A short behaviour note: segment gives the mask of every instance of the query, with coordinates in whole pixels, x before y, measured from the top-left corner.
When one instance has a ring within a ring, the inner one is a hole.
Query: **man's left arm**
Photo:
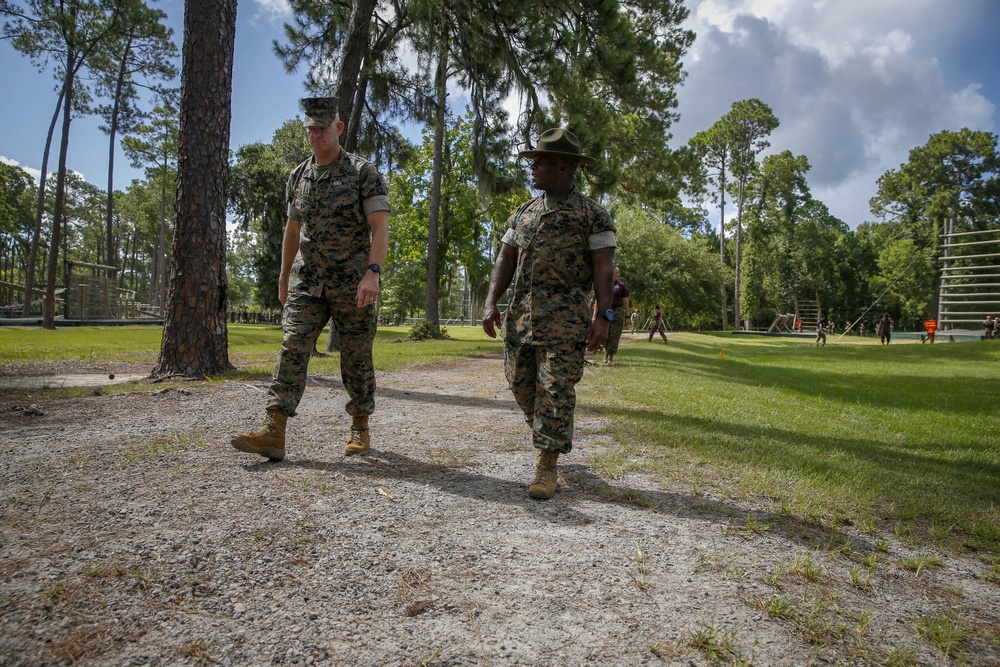
[[[595,351],[607,342],[609,321],[599,314],[611,308],[613,300],[613,270],[615,247],[609,247],[591,251],[591,255],[594,277],[595,300],[598,314],[592,320],[586,341],[587,351]]]
[[[367,265],[377,264],[381,267],[385,261],[387,254],[389,235],[389,210],[378,210],[367,214],[366,218],[371,230],[371,246]],[[358,287],[356,298],[358,307],[363,307],[375,301],[378,295],[380,286],[380,274],[373,271],[369,268],[365,273]]]

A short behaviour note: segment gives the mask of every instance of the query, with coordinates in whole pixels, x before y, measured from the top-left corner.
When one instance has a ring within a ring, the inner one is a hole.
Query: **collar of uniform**
[[[576,192],[575,185],[569,192],[564,195],[556,196],[544,195],[545,208],[547,212],[561,207],[562,203],[570,199]]]
[[[321,180],[330,177],[336,165],[345,159],[345,152],[342,147],[340,153],[336,161],[323,165],[316,164],[316,155],[310,156],[310,167],[312,171],[316,176],[316,180]]]

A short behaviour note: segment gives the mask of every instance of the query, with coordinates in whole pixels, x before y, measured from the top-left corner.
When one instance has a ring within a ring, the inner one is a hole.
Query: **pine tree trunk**
[[[64,216],[66,168],[72,113],[72,104],[73,74],[76,70],[74,53],[70,52],[67,58],[65,93],[63,100],[63,121],[55,200],[50,244],[45,301],[43,307],[43,328],[54,330],[56,273],[58,266],[60,234]]]
[[[64,91],[61,91],[50,124],[46,140],[43,156],[36,209],[35,227],[33,231],[31,248],[27,263],[25,300],[22,317],[30,317],[35,283],[36,266],[40,241],[42,223],[44,215],[48,160],[54,131],[63,103]]]
[[[378,0],[354,0],[347,34],[343,42],[340,54],[341,69],[338,74],[337,91],[339,98],[339,111],[341,120],[349,125],[353,117],[360,70],[365,56],[369,49],[368,38],[371,22]],[[347,150],[353,152],[353,146]]]
[[[120,100],[126,74],[126,68],[131,48],[131,35],[126,43],[117,78],[109,131],[108,183],[106,209],[106,265],[117,267],[117,260],[114,250],[113,223],[114,162],[116,145],[115,141],[117,132],[120,106]]]
[[[226,249],[226,214],[233,64],[237,0],[187,0],[185,4],[181,106],[174,236],[164,330],[159,360],[151,376],[179,375],[201,377],[235,370],[228,358]]]
[[[436,100],[434,146],[428,231],[426,297],[426,322],[436,326],[440,324],[439,309],[439,290],[437,269],[443,162],[443,153],[445,113],[447,98],[447,70],[448,52],[447,43],[443,35],[439,50],[436,83],[437,94]]]
[[[740,301],[741,279],[742,232],[742,223],[745,187],[742,177],[739,183],[739,193],[737,213],[736,238],[735,258],[734,305],[734,327],[736,331],[742,330],[741,322],[742,322]]]
[[[725,161],[720,168],[720,255],[721,265],[723,273],[721,283],[721,305],[722,327],[722,331],[728,331],[728,323],[727,300],[725,274],[725,217],[724,213],[725,209]]]

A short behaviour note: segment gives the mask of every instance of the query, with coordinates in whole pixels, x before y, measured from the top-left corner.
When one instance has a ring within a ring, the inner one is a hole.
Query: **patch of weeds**
[[[256,530],[251,533],[251,537],[256,541],[262,541],[266,539],[266,533],[260,530]]]
[[[934,540],[939,542],[944,541],[951,537],[954,531],[955,527],[954,525],[947,525],[934,521],[928,530],[928,535]]]
[[[771,525],[759,522],[748,514],[745,518],[743,525],[735,525],[727,523],[723,531],[728,535],[737,535],[745,538],[749,538],[753,536],[761,536],[771,531]]]
[[[848,612],[848,616],[854,620],[857,624],[855,631],[858,636],[862,636],[866,633],[873,616],[871,610],[864,610],[859,612]]]
[[[456,469],[470,466],[474,464],[474,451],[466,448],[456,449],[448,447],[432,449],[428,454],[430,461],[439,467]]]
[[[176,479],[193,471],[196,469],[196,466],[190,465],[179,465],[173,467],[170,472],[172,478]]]
[[[612,487],[606,484],[594,483],[586,483],[585,488],[606,501],[633,505],[640,508],[650,510],[655,510],[657,506],[655,502],[650,499],[641,491],[635,489],[618,487]]]
[[[664,663],[669,663],[677,655],[679,644],[670,644],[661,640],[655,640],[648,643],[646,649],[649,653],[657,657]]]
[[[806,581],[815,582],[820,580],[824,571],[822,565],[816,562],[811,554],[798,553],[788,566],[787,571],[800,576]]]
[[[895,647],[885,658],[881,664],[885,667],[914,667],[919,664],[917,650],[911,647]]]
[[[943,562],[941,558],[932,554],[922,553],[912,557],[907,557],[900,560],[899,565],[904,569],[908,571],[913,572],[915,576],[919,577],[920,573],[925,567],[938,566],[942,566]]]
[[[647,590],[648,586],[648,576],[652,570],[646,565],[648,559],[648,555],[644,550],[643,545],[641,540],[637,540],[635,544],[636,555],[635,558],[637,565],[628,571],[628,574],[636,588],[641,591]]]
[[[913,531],[912,526],[909,522],[897,522],[894,527],[894,532],[896,536],[903,540],[908,541],[912,536]]]
[[[408,568],[400,575],[400,587],[397,591],[397,596],[404,605],[404,615],[413,617],[430,610],[434,607],[434,603],[429,586],[432,574],[427,569]]]
[[[55,602],[67,596],[69,592],[69,588],[65,581],[60,579],[53,582],[45,586],[43,590],[45,597],[49,600]]]
[[[987,562],[986,564],[988,568],[983,577],[986,581],[1000,586],[1000,558],[993,558],[992,560]]]
[[[416,664],[419,667],[427,667],[442,656],[444,652],[444,648],[440,647],[427,656],[417,659]]]
[[[794,621],[797,615],[796,607],[794,603],[787,599],[775,596],[765,599],[757,595],[752,595],[744,599],[744,602],[753,607],[765,612],[771,618],[789,621]]]
[[[890,544],[887,540],[883,539],[878,539],[880,540],[876,540],[875,545],[876,548],[883,553],[888,553],[890,548]]]
[[[872,578],[878,566],[879,561],[877,557],[866,557],[865,567],[853,567],[849,568],[850,581],[852,586],[866,591],[870,590]],[[877,556],[873,554],[870,556]]]
[[[159,437],[147,442],[134,443],[129,445],[129,453],[121,455],[120,460],[123,467],[142,462],[151,459],[197,448],[203,447],[208,443],[203,439],[188,434],[175,431],[173,437]]]
[[[918,632],[922,637],[941,650],[946,657],[959,657],[954,651],[958,643],[964,639],[968,632],[958,612],[951,608],[941,615],[924,618],[918,618],[915,624]]]
[[[859,528],[864,534],[871,535],[875,535],[878,530],[878,522],[876,518],[871,516],[866,516],[861,519],[859,523]]]
[[[702,622],[697,629],[691,631],[687,644],[701,653],[710,663],[719,663],[724,662],[730,665],[748,665],[752,662],[736,647],[736,629],[723,630],[717,626]]]
[[[197,665],[204,665],[212,661],[210,648],[210,644],[202,639],[198,639],[186,643],[177,648],[177,652],[183,656],[194,660]]]
[[[702,569],[709,569],[722,572],[726,580],[739,579],[746,577],[750,567],[756,563],[747,564],[745,556],[734,551],[722,550],[714,550],[700,553],[697,558],[697,568]]]
[[[852,541],[844,534],[838,531],[831,531],[826,542],[822,549],[832,556],[843,556],[848,557],[852,554],[854,549]]]
[[[588,463],[591,468],[595,469],[606,478],[613,480],[621,480],[630,465],[623,449],[619,448],[609,449],[602,453],[590,456]]]

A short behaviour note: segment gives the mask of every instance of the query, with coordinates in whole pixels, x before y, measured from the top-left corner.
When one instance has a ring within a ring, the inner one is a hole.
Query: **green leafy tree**
[[[859,269],[858,262],[851,259],[842,240],[849,232],[847,225],[832,215],[823,203],[812,198],[806,178],[810,167],[807,158],[785,151],[765,158],[760,169],[754,172],[745,189],[747,205],[746,255],[745,259],[746,279],[742,284],[741,315],[752,323],[763,326],[778,314],[792,312],[797,298],[817,298],[826,315],[831,316],[843,306],[845,318],[850,315],[843,296],[846,288],[842,266],[846,264]]]
[[[0,0],[0,13],[13,18],[3,25],[3,38],[11,40],[15,48],[28,56],[39,69],[44,69],[52,58],[56,63],[55,74],[59,85],[62,121],[55,201],[53,213],[47,274],[46,297],[43,308],[43,328],[54,329],[56,276],[65,202],[66,166],[71,127],[76,101],[83,103],[86,90],[79,86],[77,78],[81,70],[108,40],[114,39],[120,26],[125,0],[62,0],[56,3],[49,0]],[[47,160],[43,160],[43,174],[47,167]],[[40,189],[40,199],[44,193],[43,185]]]
[[[123,147],[134,168],[145,168],[147,178],[160,184],[160,212],[158,241],[152,271],[150,303],[161,309],[166,299],[166,279],[168,262],[167,249],[168,230],[171,226],[167,211],[173,209],[175,198],[175,181],[177,169],[179,120],[177,108],[165,100],[163,104],[154,108],[146,122],[135,127],[132,134],[123,139]]]
[[[616,253],[616,264],[620,266],[630,291],[632,307],[651,313],[655,304],[663,307],[672,328],[698,328],[716,321],[717,293],[721,270],[707,245],[697,240],[686,239],[678,229],[658,218],[648,210],[629,204],[612,204],[612,210],[616,221],[618,247]]]
[[[274,133],[271,144],[257,143],[241,146],[236,152],[229,184],[229,205],[242,230],[252,232],[256,240],[248,255],[240,256],[250,260],[249,273],[254,276],[254,301],[263,308],[277,309],[281,307],[277,297],[278,272],[280,267],[282,238],[287,215],[287,203],[285,199],[285,189],[288,177],[294,167],[309,157],[311,150],[300,118],[288,121]]]
[[[34,216],[35,183],[27,172],[16,166],[0,163],[0,282],[23,284],[25,280],[24,268],[30,250]],[[7,301],[0,300],[0,305],[8,305],[13,303],[13,293]]]
[[[719,207],[719,228],[720,274],[721,318],[722,330],[728,330],[728,304],[726,270],[726,256],[725,209],[728,178],[733,151],[730,137],[724,123],[720,120],[707,130],[699,132],[688,142],[700,160],[703,173],[702,181],[713,188]]]
[[[423,307],[438,310],[438,301],[459,303],[467,280],[471,302],[466,313],[451,311],[451,315],[464,317],[476,312],[485,292],[494,257],[495,244],[503,232],[504,224],[511,211],[529,197],[526,190],[497,193],[485,201],[481,196],[474,179],[474,157],[470,148],[474,121],[471,112],[453,123],[442,138],[441,205],[442,224],[435,272],[439,292],[446,295],[429,306],[424,298]],[[433,128],[427,128],[424,139],[405,168],[395,173],[390,183],[390,198],[393,203],[392,229],[385,282],[394,293],[397,318],[414,312],[414,304],[406,298],[416,293],[425,298],[424,291],[396,284],[420,273],[426,287],[430,259],[427,255],[432,185],[435,168],[435,138]],[[496,168],[501,172],[505,166],[498,164]]]
[[[914,269],[930,275],[914,284],[925,284],[926,293],[918,297],[906,288],[893,286],[892,290],[903,290],[894,295],[909,318],[937,315],[936,309],[925,306],[935,302],[935,291],[940,282],[941,270],[937,263],[924,261],[925,248],[933,258],[940,254],[940,235],[988,229],[995,225],[1000,213],[1000,200],[996,197],[1000,187],[1000,156],[997,152],[997,139],[995,134],[964,128],[958,132],[944,131],[931,136],[927,143],[910,151],[908,161],[895,170],[888,171],[879,178],[877,192],[870,202],[872,212],[889,230],[885,235],[888,247],[909,240],[913,244],[892,249],[880,245],[878,252],[880,273],[874,285],[892,284],[894,276],[885,272],[900,269],[898,258],[909,257]]]
[[[732,159],[730,166],[737,190],[736,240],[734,271],[734,313],[742,313],[740,308],[743,216],[746,185],[756,168],[756,156],[771,144],[765,138],[780,124],[770,107],[758,99],[754,98],[733,103],[731,110],[723,118],[723,122],[727,128],[733,149]],[[738,331],[741,327],[740,318],[734,324]]]
[[[162,24],[167,15],[159,10],[150,8],[143,1],[126,2],[120,30],[115,39],[108,40],[93,58],[90,68],[95,74],[95,93],[110,100],[94,109],[105,121],[101,128],[109,137],[106,221],[106,264],[115,266],[114,207],[113,189],[116,145],[119,131],[130,132],[140,123],[144,115],[138,107],[139,89],[153,90],[163,96],[174,97],[175,93],[161,87],[157,82],[174,79],[178,73],[172,62],[178,51],[171,38],[173,31]]]

